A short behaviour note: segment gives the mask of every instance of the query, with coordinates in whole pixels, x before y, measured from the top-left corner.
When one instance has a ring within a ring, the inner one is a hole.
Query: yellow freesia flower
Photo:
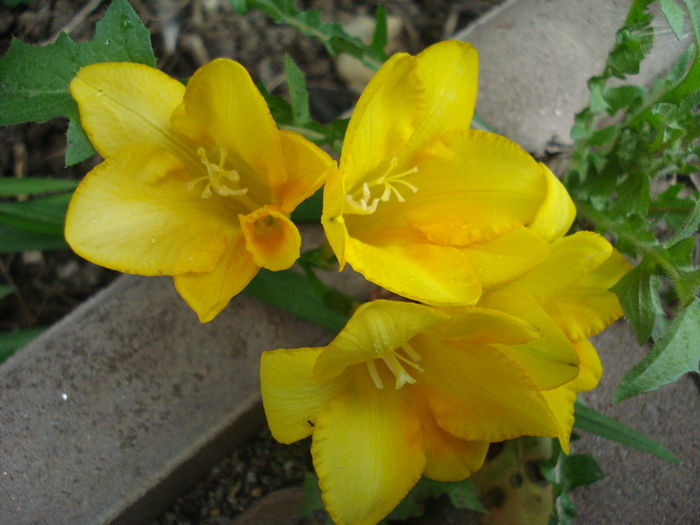
[[[506,314],[477,307],[439,309],[414,303],[375,300],[360,307],[344,329],[326,348],[282,349],[263,353],[261,364],[261,384],[264,407],[273,437],[286,444],[313,435],[312,454],[326,506],[335,523],[358,525],[376,523],[389,513],[402,499],[423,474],[435,480],[448,481],[465,479],[482,465],[489,443],[526,435],[558,436],[557,422],[541,390],[522,367],[503,350],[539,338],[539,331],[530,324]],[[568,369],[553,372],[552,381],[560,384],[572,378]]]
[[[335,165],[327,154],[296,133],[278,130],[262,97],[244,68],[234,61],[219,58],[199,69],[185,86],[154,68],[134,63],[102,63],[83,67],[69,86],[72,95],[78,103],[82,127],[105,161],[90,172],[78,187],[68,210],[65,233],[70,246],[86,259],[123,272],[147,275],[173,275],[177,290],[204,323],[214,318],[262,267],[277,271],[290,267],[299,256],[300,234],[288,217],[297,205],[319,188]]]
[[[505,283],[532,269],[549,255],[549,241],[566,233],[576,211],[566,191],[550,171],[514,143],[501,136],[469,129],[476,97],[478,60],[476,50],[465,42],[449,41],[435,44],[418,55],[397,54],[390,58],[367,85],[351,117],[342,151],[339,171],[332,174],[326,182],[322,222],[330,243],[342,266],[347,262],[369,280],[400,295],[433,305],[474,305],[483,289]]]
[[[515,348],[503,348],[509,357],[520,364],[543,392],[556,418],[559,429],[559,439],[564,450],[568,452],[569,439],[574,420],[573,406],[577,393],[595,388],[601,376],[602,366],[596,351],[588,339],[621,317],[623,312],[615,293],[608,291],[632,266],[600,235],[590,232],[580,232],[558,239],[551,244],[552,252],[548,259],[527,274],[496,290],[485,293],[477,305],[507,313],[529,321],[541,330],[543,337]],[[570,371],[569,380],[561,384],[567,366]]]

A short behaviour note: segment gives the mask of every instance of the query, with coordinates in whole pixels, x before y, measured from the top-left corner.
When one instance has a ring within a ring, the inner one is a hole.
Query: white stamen
[[[384,387],[382,382],[375,364],[373,360],[371,361],[367,361],[366,364],[369,371],[371,377],[375,385],[379,389],[383,389]]]

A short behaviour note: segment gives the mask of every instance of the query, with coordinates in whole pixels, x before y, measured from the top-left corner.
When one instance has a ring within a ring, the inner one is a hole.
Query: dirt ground
[[[336,61],[327,55],[322,45],[291,28],[272,24],[268,17],[258,12],[238,16],[224,0],[129,0],[151,32],[159,68],[176,78],[185,79],[198,67],[216,57],[225,56],[240,62],[274,94],[284,94],[283,63],[285,52],[294,59],[307,76],[313,114],[320,120],[332,119],[352,107],[357,96],[339,75]],[[310,464],[307,442],[288,447],[276,444],[266,432],[246,444],[211,472],[209,477],[152,525],[223,525],[267,492],[286,486],[299,485]],[[0,331],[51,325],[116,277],[117,273],[88,263],[67,250],[31,252],[0,255],[0,283],[12,285],[18,292],[0,300]],[[29,123],[0,129],[0,167],[3,177],[46,177],[79,179],[101,160],[95,157],[68,169],[64,163],[66,120],[56,120],[43,124]],[[35,45],[50,43],[63,28],[77,41],[89,40],[109,1],[35,0],[11,9],[0,2],[0,55],[5,53],[12,36]],[[386,2],[388,14],[396,18],[398,29],[394,49],[415,53],[463,27],[500,0],[391,0]],[[297,2],[301,8],[321,10],[325,21],[346,23],[376,9],[377,1],[333,0],[308,0]]]

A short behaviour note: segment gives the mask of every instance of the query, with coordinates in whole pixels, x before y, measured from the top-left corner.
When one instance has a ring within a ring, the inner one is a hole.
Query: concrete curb
[[[509,0],[493,12],[479,19],[463,30],[455,34],[453,38],[470,42],[478,49],[480,58],[479,87],[476,111],[488,123],[532,153],[541,155],[549,143],[568,144],[575,114],[588,105],[587,79],[601,73],[608,53],[615,41],[615,32],[623,22],[631,0],[607,0],[603,2],[592,0]],[[643,62],[642,70],[632,81],[644,86],[666,69],[690,42],[691,34],[682,42],[667,41]],[[653,26],[666,38],[671,31],[662,15],[657,15]]]

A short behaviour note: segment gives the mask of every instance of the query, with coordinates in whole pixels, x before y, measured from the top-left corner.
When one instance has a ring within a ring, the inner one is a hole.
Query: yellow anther
[[[424,370],[416,363],[422,359],[419,354],[406,342],[401,348],[408,357],[399,354],[397,349],[385,355],[380,358],[385,364],[389,370],[396,378],[395,389],[401,389],[406,383],[411,384],[416,383],[416,379],[407,372],[404,366],[405,364],[420,372]],[[374,384],[378,389],[383,389],[384,386],[374,360],[366,362],[367,367]]]
[[[418,172],[417,167],[398,173],[392,173],[398,163],[398,157],[393,157],[387,169],[384,174],[368,183],[364,182],[361,189],[362,195],[358,200],[351,194],[346,195],[346,202],[345,213],[365,215],[373,214],[376,210],[379,202],[388,202],[392,194],[396,196],[398,202],[405,202],[405,198],[401,194],[396,186],[400,184],[411,190],[414,194],[419,190],[416,186],[403,179],[409,175]],[[371,190],[379,186],[383,186],[383,191],[381,195],[371,200]],[[355,194],[359,193],[358,189]]]
[[[204,147],[200,147],[197,151],[201,162],[205,167],[207,171],[207,175],[188,182],[187,186],[188,190],[192,190],[200,181],[206,181],[206,185],[201,198],[209,198],[212,194],[212,190],[221,196],[239,196],[247,194],[248,188],[236,188],[231,185],[237,186],[240,180],[240,174],[235,170],[226,170],[224,166],[227,156],[227,152],[224,148],[219,148],[219,160],[218,165],[213,163],[208,159],[206,151]]]

